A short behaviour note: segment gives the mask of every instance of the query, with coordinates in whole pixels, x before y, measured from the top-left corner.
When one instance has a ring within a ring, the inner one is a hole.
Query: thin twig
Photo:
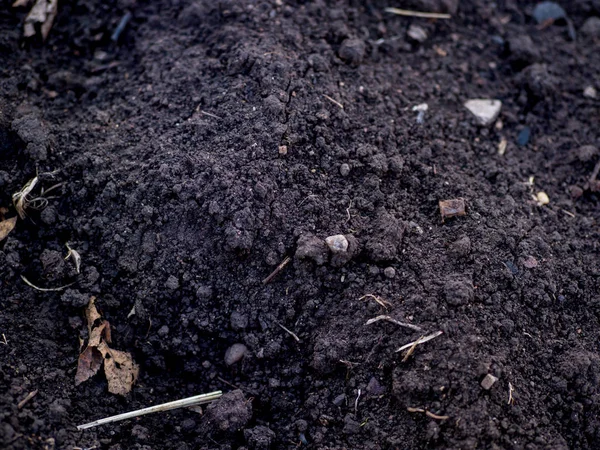
[[[384,11],[398,15],[410,17],[415,17],[437,19],[451,19],[451,14],[438,13],[424,12],[408,10],[391,7],[387,7]]]
[[[422,328],[416,325],[411,324],[399,321],[389,316],[385,315],[380,315],[376,317],[368,320],[365,325],[369,325],[371,324],[382,320],[390,322],[402,327],[404,327],[412,329],[416,331],[420,331],[423,329]]]
[[[17,407],[18,409],[22,409],[36,394],[37,396],[38,390],[31,391],[33,392],[28,393],[26,397],[18,403]]]
[[[425,413],[428,417],[439,420],[447,420],[451,417],[445,415],[443,416],[435,414],[427,410],[426,409]]]
[[[343,104],[342,104],[331,97],[325,94],[323,94],[324,99],[325,98],[336,105],[341,109],[343,110],[344,108]]]
[[[74,284],[76,283],[74,282],[60,287],[54,288],[41,288],[36,286],[28,280],[25,276],[21,275],[22,280],[28,285],[33,288],[39,291],[48,292],[54,292],[61,291]]]
[[[279,327],[280,327],[289,334],[298,342],[300,342],[300,338],[293,332],[278,322],[276,322]]]
[[[418,345],[422,344],[436,338],[442,334],[443,334],[443,331],[438,331],[429,335],[418,339]],[[407,349],[411,347],[415,344],[416,341],[413,341],[397,349],[395,352],[400,352]]]
[[[129,412],[101,419],[85,424],[77,426],[78,430],[86,429],[105,424],[129,419],[156,412],[162,412],[185,407],[195,406],[208,403],[218,399],[222,396],[222,391],[215,391],[213,392],[199,395],[150,407],[145,408]]]
[[[407,407],[407,411],[413,413],[423,413],[429,417],[434,419],[441,420],[445,420],[449,419],[449,416],[443,416],[435,414],[425,409],[421,408]]]
[[[280,271],[284,269],[291,260],[291,257],[288,256],[279,264],[271,274],[262,281],[263,286],[264,285],[270,282]]]
[[[371,298],[387,310],[388,309],[392,307],[392,304],[378,296],[376,296],[372,294],[367,294],[359,298],[359,300],[362,300],[366,298]]]
[[[420,336],[416,341],[414,341],[412,345],[406,353],[402,360],[402,362],[406,362],[412,354],[417,346],[418,344],[422,342],[424,336]]]
[[[513,396],[514,388],[513,386],[509,381],[508,385],[509,389],[509,393],[508,400],[507,404],[510,405],[514,404],[514,400]]]
[[[201,110],[199,112],[204,115],[221,120],[222,120],[222,117],[220,117],[214,114]]]

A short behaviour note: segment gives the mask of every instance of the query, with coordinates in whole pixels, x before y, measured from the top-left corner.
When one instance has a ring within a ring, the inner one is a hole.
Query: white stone
[[[330,250],[334,253],[345,253],[347,250],[349,245],[348,241],[344,235],[336,235],[332,236],[328,236],[325,240]]]
[[[588,86],[584,89],[583,93],[584,97],[592,99],[594,99],[597,97],[597,93],[596,89],[592,86]]]
[[[421,27],[417,25],[411,24],[408,29],[407,34],[409,37],[418,42],[422,43],[427,40],[428,36],[428,35],[424,28]]]
[[[502,101],[495,99],[473,99],[467,101],[464,105],[476,118],[480,125],[487,126],[493,123],[498,118],[502,105]]]

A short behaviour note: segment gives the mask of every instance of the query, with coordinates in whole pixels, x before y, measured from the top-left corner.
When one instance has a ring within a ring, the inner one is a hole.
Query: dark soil
[[[44,208],[33,209],[0,246],[0,447],[15,449],[394,449],[600,449],[600,231],[599,184],[591,175],[600,158],[600,97],[592,98],[588,86],[600,90],[600,36],[598,0],[562,1],[577,34],[574,41],[564,20],[540,28],[531,17],[535,2],[459,0],[382,1],[204,0],[99,0],[60,1],[57,19],[46,43],[21,41],[21,24],[27,12],[4,0],[0,9],[0,204],[14,217],[11,195],[40,172],[36,194],[59,183]],[[140,378],[127,398],[109,394],[103,374],[75,387],[79,339],[85,336],[84,308],[92,295],[112,328],[113,348],[131,352],[140,367]],[[228,394],[199,413],[184,409],[78,432],[75,426],[91,420],[214,390]],[[470,98],[498,98],[504,103],[498,123],[483,128],[461,104]],[[406,18],[384,13],[385,6],[452,13],[451,21]],[[441,219],[439,200],[465,198],[467,215]],[[442,336],[418,346],[406,361],[396,348],[441,329]],[[346,253],[331,254],[323,239],[344,233],[350,243]],[[423,328],[420,332],[385,321],[364,324],[382,313]],[[421,26],[429,36],[422,44],[406,35],[410,24]],[[81,274],[66,257],[67,242],[82,255]],[[127,11],[133,16],[116,43],[110,37]],[[74,284],[59,292],[36,291],[24,283],[20,276],[43,288]],[[266,285],[262,281],[288,256],[293,260]],[[499,378],[488,391],[480,385],[487,374]],[[533,196],[546,191],[551,202],[540,207]],[[430,107],[421,117],[411,108],[424,102]],[[35,389],[38,394],[19,409],[16,405]],[[508,142],[504,156],[497,151],[503,137]]]

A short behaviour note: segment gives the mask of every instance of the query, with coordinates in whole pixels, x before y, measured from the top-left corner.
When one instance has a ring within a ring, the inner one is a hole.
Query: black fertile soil
[[[27,11],[3,0],[0,18],[0,220],[17,216],[12,196],[38,175],[25,216],[0,244],[0,447],[8,449],[480,449],[600,449],[600,181],[596,179],[600,165],[600,1],[563,1],[568,18],[537,24],[533,17],[535,2],[468,0],[363,1],[225,0],[66,0],[58,3],[59,11],[46,43],[22,41],[22,24]],[[114,348],[131,353],[140,367],[139,379],[127,397],[110,394],[103,373],[75,386],[80,339],[86,339],[85,307],[92,296],[111,328]],[[220,389],[225,396],[200,412],[186,409],[78,431],[76,425],[122,412]],[[476,98],[502,100],[499,118],[484,127],[462,104]],[[451,14],[450,20],[403,17],[384,12],[390,6]],[[439,201],[464,198],[465,214],[441,218]],[[440,330],[442,335],[402,352],[396,349]],[[81,255],[80,274],[67,254],[67,243]],[[128,12],[132,17],[115,41],[110,38]],[[39,291],[26,284],[22,277],[42,288],[68,287],[59,291]],[[287,258],[291,260],[266,283],[262,282]]]

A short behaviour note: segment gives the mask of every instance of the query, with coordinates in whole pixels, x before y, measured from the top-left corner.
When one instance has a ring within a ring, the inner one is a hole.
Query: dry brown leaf
[[[79,357],[77,370],[75,378],[75,384],[78,385],[87,380],[96,374],[102,365],[103,360],[103,356],[97,348],[88,346],[80,355]]]
[[[92,296],[88,305],[85,312],[88,328],[89,333],[91,336],[92,328],[97,319],[101,319],[101,316],[97,310],[95,305],[96,297]]]
[[[77,372],[75,377],[76,385],[80,384],[96,374],[104,362],[104,372],[107,379],[109,392],[120,395],[125,395],[130,392],[137,379],[139,372],[139,366],[134,362],[132,357],[129,353],[112,349],[107,345],[111,343],[111,330],[110,323],[102,318],[95,305],[95,297],[92,297],[85,312],[89,334],[87,346],[79,356]]]
[[[17,217],[15,215],[15,217],[1,221],[0,224],[0,241],[4,240],[15,227],[17,221]]]
[[[36,30],[38,29],[44,41],[46,39],[52,26],[57,13],[57,0],[36,0],[36,1],[25,20],[24,27],[24,35],[27,39],[36,35]]]
[[[106,344],[102,344],[98,347],[104,355],[104,369],[108,384],[108,389],[111,393],[124,396],[128,394],[131,390],[138,377],[139,371],[139,366],[133,361],[132,357],[129,353],[111,349]]]

